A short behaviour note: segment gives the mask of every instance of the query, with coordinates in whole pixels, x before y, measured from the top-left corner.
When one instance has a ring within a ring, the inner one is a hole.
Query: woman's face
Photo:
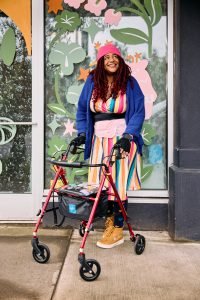
[[[112,53],[109,53],[104,56],[104,69],[105,69],[107,73],[112,74],[116,72],[118,70],[119,66],[119,60],[117,55]]]

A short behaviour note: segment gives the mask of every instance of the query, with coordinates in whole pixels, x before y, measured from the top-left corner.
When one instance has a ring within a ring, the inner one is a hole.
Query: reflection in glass
[[[27,51],[23,37],[21,33],[10,18],[6,16],[3,12],[0,12],[0,42],[8,31],[8,30],[13,31],[16,43],[16,48],[12,63],[9,66],[4,59],[0,59],[0,143],[0,193],[30,193],[31,191],[31,126],[15,125],[8,124],[11,122],[32,122],[32,89],[31,58],[27,55]],[[8,52],[10,49],[8,46]]]
[[[31,137],[31,126],[23,126],[21,125],[17,127],[15,137],[10,142],[0,146],[1,151],[0,154],[0,159],[2,163],[2,171],[0,175],[0,193],[27,193],[31,192],[31,148],[32,144]]]
[[[75,131],[69,132],[69,125],[75,128],[75,117],[77,106],[78,97],[72,95],[79,94],[84,82],[83,72],[95,67],[96,52],[99,45],[112,41],[120,48],[122,55],[130,66],[133,74],[141,86],[143,82],[143,91],[145,98],[146,119],[144,124],[143,133],[147,139],[143,148],[142,185],[142,189],[167,189],[167,96],[167,85],[166,81],[167,63],[167,0],[149,1],[131,1],[127,0],[121,1],[114,0],[110,1],[108,0],[106,8],[98,15],[92,12],[92,6],[85,10],[85,6],[81,4],[78,9],[74,10],[73,5],[62,4],[63,10],[56,13],[48,13],[48,6],[46,0],[45,23],[45,51],[46,55],[45,68],[45,106],[45,119],[46,125],[45,129],[46,139],[45,141],[46,157],[50,156],[58,149],[64,149],[67,143],[76,135]],[[71,43],[77,43],[86,51],[87,55],[83,62],[74,64],[74,68],[73,73],[67,74],[63,74],[62,70],[66,61],[71,62],[67,47]],[[75,31],[70,32],[65,27],[69,25],[61,22],[62,14],[69,17],[75,12],[79,15],[74,16],[78,24],[78,19],[81,18],[81,26],[77,27]],[[48,188],[52,173],[48,163],[45,167],[45,187]],[[117,15],[113,16],[112,10],[114,9],[123,14],[118,24],[114,24],[115,20],[108,19],[112,17],[116,19]],[[129,34],[127,27],[131,29],[132,37],[135,41],[124,42]],[[58,51],[57,47],[61,47],[63,51]],[[105,23],[105,15],[109,16]],[[140,8],[135,3],[140,3]],[[56,51],[51,51],[55,47]],[[121,29],[124,29],[122,34]]]

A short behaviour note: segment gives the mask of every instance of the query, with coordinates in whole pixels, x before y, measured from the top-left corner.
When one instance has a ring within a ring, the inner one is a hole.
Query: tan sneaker
[[[110,234],[106,236],[97,242],[97,246],[101,248],[108,249],[112,248],[121,244],[124,243],[123,232],[123,228],[112,227],[112,232],[110,229]]]
[[[97,244],[100,242],[100,243],[109,236],[110,236],[113,230],[114,226],[114,216],[109,216],[111,217],[107,217],[105,223],[105,229],[102,236],[101,240],[98,241]]]
[[[105,229],[103,234],[102,239],[106,238],[107,236],[111,236],[110,235],[113,230],[114,224],[114,216],[109,216],[111,217],[107,217],[105,224]]]

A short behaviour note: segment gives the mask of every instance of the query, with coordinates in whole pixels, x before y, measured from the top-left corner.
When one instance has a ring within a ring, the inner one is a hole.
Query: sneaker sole
[[[96,245],[101,248],[108,249],[109,249],[124,243],[124,239],[125,238],[121,239],[118,241],[114,243],[109,245],[110,244],[104,244],[98,241]]]

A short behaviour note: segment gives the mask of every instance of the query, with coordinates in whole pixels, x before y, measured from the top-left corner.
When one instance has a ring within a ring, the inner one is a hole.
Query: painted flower
[[[79,27],[81,23],[81,20],[78,13],[74,12],[71,12],[66,10],[62,12],[61,15],[57,15],[55,19],[57,22],[55,27],[58,29],[60,29],[72,32],[73,31]]]
[[[96,16],[100,16],[102,10],[106,8],[107,6],[107,4],[105,0],[88,0],[88,3],[84,5],[85,10],[90,11],[90,12],[95,14]]]
[[[86,0],[64,0],[64,3],[68,4],[70,6],[76,8],[74,9],[78,9],[80,7],[81,3],[82,3]]]
[[[106,23],[110,25],[115,25],[116,27],[119,23],[122,17],[122,16],[121,12],[115,12],[115,10],[113,9],[109,9],[105,12],[105,16],[104,23]]]
[[[132,74],[136,79],[137,80],[144,95],[145,99],[145,118],[146,120],[150,119],[153,113],[153,103],[156,99],[157,98],[157,94],[153,87],[151,79],[149,74],[146,69],[148,64],[148,60],[144,59],[143,60],[136,62],[131,63],[127,63],[131,68]]]

